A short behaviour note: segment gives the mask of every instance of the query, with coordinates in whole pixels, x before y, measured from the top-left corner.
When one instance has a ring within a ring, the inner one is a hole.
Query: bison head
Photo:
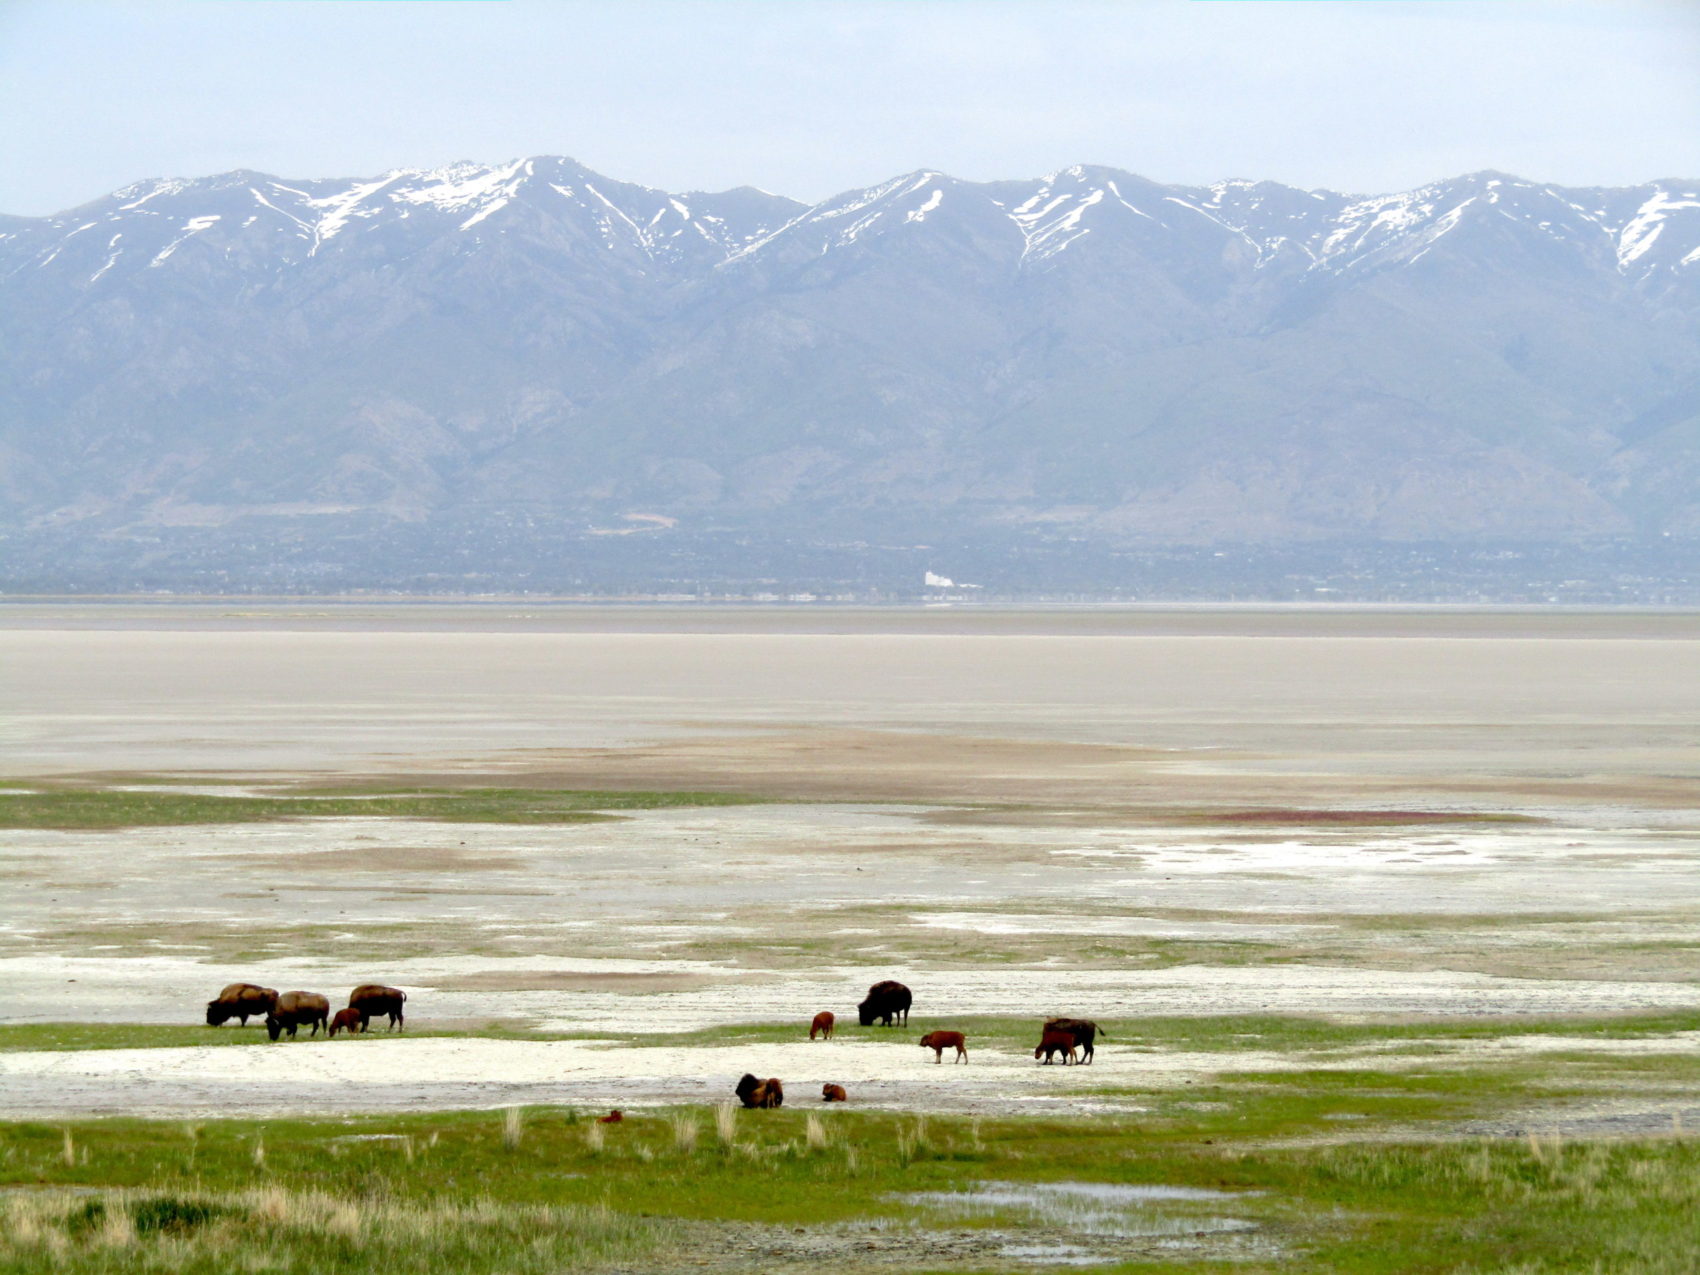
[[[207,1003],[206,1014],[206,1023],[210,1026],[221,1026],[232,1014],[232,1010],[224,1003],[218,1000],[214,1000]]]
[[[871,1001],[865,1001],[858,1005],[858,1014],[860,1025],[864,1026],[872,1026],[879,1012]]]
[[[268,1014],[265,1020],[265,1025],[270,1041],[277,1041],[283,1029],[283,1022],[274,1015]]]

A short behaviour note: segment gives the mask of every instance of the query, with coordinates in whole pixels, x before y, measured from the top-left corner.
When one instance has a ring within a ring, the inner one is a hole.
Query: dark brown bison
[[[957,1031],[934,1031],[922,1037],[919,1043],[924,1048],[934,1049],[936,1063],[942,1063],[942,1054],[945,1049],[955,1047],[956,1056],[953,1062],[967,1062],[967,1053],[964,1034]]]
[[[248,983],[235,983],[225,987],[214,1000],[207,1002],[206,1021],[209,1026],[220,1026],[231,1018],[238,1018],[244,1027],[249,1016],[264,1017],[275,1009],[279,994],[275,990]]]
[[[1043,1056],[1045,1065],[1051,1065],[1054,1053],[1059,1052],[1063,1053],[1065,1066],[1075,1061],[1076,1039],[1072,1032],[1046,1029],[1042,1034],[1041,1042],[1034,1052],[1035,1059]]]
[[[783,1089],[780,1079],[770,1078],[764,1081],[758,1080],[754,1075],[746,1073],[735,1086],[736,1095],[745,1108],[779,1108],[783,1102]]]
[[[347,1030],[350,1035],[358,1033],[362,1030],[363,1026],[360,1012],[353,1008],[345,1008],[337,1012],[331,1019],[327,1035],[333,1038],[339,1030]]]
[[[904,984],[886,979],[871,986],[866,999],[857,1006],[861,1026],[871,1026],[877,1018],[885,1026],[892,1026],[895,1018],[901,1017],[902,1024],[906,1025],[912,1001],[911,991]]]
[[[823,1011],[814,1016],[810,1027],[809,1038],[813,1041],[819,1034],[822,1039],[830,1040],[835,1026],[835,1015],[829,1011]]]
[[[264,1019],[269,1038],[275,1042],[285,1030],[291,1039],[296,1039],[298,1025],[311,1024],[310,1036],[316,1035],[322,1025],[328,1022],[331,1013],[327,997],[314,993],[301,991],[290,991],[277,998],[275,1009]]]
[[[1107,1040],[1107,1033],[1101,1032],[1094,1021],[1060,1017],[1047,1021],[1043,1026],[1043,1031],[1058,1031],[1072,1033],[1081,1052],[1080,1063],[1090,1065],[1094,1052],[1094,1044],[1096,1036],[1103,1035]]]
[[[847,1095],[843,1086],[831,1083],[823,1084],[822,1100],[826,1102],[847,1102]]]
[[[387,1015],[389,1019],[389,1029],[393,1030],[399,1026],[404,1029],[403,1007],[407,997],[404,991],[382,985],[364,984],[355,988],[350,996],[348,1007],[359,1011],[362,1030],[368,1030],[371,1018]]]

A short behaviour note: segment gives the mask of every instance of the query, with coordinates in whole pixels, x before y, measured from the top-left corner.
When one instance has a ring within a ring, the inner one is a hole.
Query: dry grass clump
[[[682,1113],[671,1120],[671,1126],[674,1148],[682,1154],[689,1155],[694,1153],[698,1145],[699,1127],[694,1115],[690,1113]]]
[[[729,1147],[735,1143],[737,1134],[736,1111],[734,1104],[726,1102],[717,1106],[714,1110],[716,1132],[721,1143]]]
[[[828,1143],[828,1139],[825,1127],[818,1115],[811,1113],[805,1118],[805,1140],[809,1148],[816,1150],[824,1149]]]
[[[628,1219],[599,1206],[511,1205],[487,1198],[466,1202],[404,1203],[271,1188],[223,1194],[172,1195],[141,1191],[110,1191],[92,1195],[59,1190],[20,1193],[0,1198],[0,1268],[90,1272],[264,1269],[330,1271],[388,1269],[490,1269],[543,1273],[630,1260],[652,1250],[666,1224]]]

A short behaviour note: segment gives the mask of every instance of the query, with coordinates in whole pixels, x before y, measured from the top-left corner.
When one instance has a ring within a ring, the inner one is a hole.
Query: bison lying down
[[[264,1017],[276,1008],[278,994],[275,990],[248,983],[235,983],[225,987],[216,998],[207,1003],[206,1021],[209,1026],[220,1026],[231,1018],[238,1018],[244,1027],[249,1016]]]
[[[770,1078],[764,1081],[758,1080],[754,1075],[746,1073],[738,1082],[735,1089],[736,1095],[745,1108],[779,1108],[783,1102],[783,1086],[778,1078]]]
[[[822,1100],[826,1102],[847,1102],[847,1094],[843,1086],[831,1083],[823,1084]]]
[[[966,1062],[967,1056],[964,1033],[956,1031],[934,1031],[922,1037],[919,1043],[924,1048],[932,1048],[935,1052],[935,1063],[942,1063],[942,1054],[945,1049],[955,1047],[956,1056],[953,1062]]]
[[[296,1037],[298,1025],[311,1024],[311,1035],[316,1035],[320,1027],[328,1022],[330,1012],[327,998],[319,994],[301,991],[290,991],[278,997],[275,1009],[264,1019],[269,1038],[275,1042],[286,1029],[291,1040]]]
[[[353,1008],[345,1008],[337,1012],[331,1020],[327,1033],[328,1037],[333,1037],[341,1030],[347,1030],[350,1035],[359,1033],[363,1026],[360,1012]]]

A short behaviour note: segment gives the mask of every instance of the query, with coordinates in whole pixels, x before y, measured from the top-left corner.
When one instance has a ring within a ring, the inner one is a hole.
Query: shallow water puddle
[[[981,1183],[966,1191],[913,1193],[900,1197],[906,1202],[928,1206],[959,1218],[1008,1215],[1035,1226],[1065,1232],[1057,1238],[1006,1244],[998,1252],[1002,1258],[1044,1265],[1100,1265],[1122,1260],[1118,1255],[1095,1252],[1078,1241],[1160,1239],[1255,1230],[1255,1224],[1244,1219],[1157,1211],[1152,1205],[1231,1200],[1245,1195],[1202,1188],[1081,1182],[1026,1183],[994,1181]]]

